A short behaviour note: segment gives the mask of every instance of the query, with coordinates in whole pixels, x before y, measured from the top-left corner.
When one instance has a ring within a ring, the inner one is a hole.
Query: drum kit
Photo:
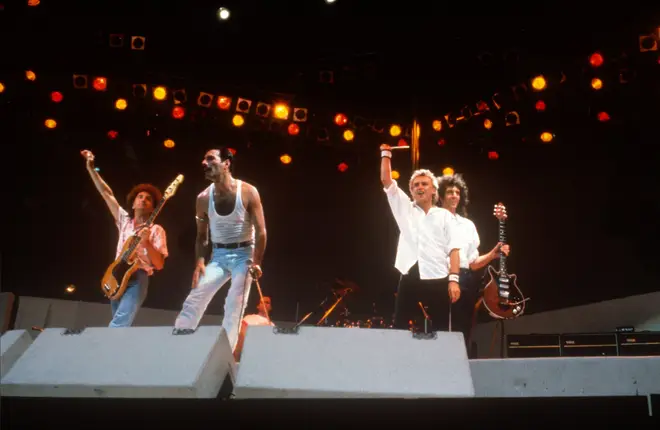
[[[323,314],[315,324],[316,326],[354,328],[378,328],[382,329],[394,327],[393,320],[379,316],[374,302],[372,316],[361,319],[355,320],[349,318],[350,313],[348,309],[347,298],[350,294],[358,292],[360,289],[358,285],[351,281],[345,280],[335,279],[331,288],[331,293],[325,297],[316,310],[309,313],[304,316],[297,326],[304,324],[316,312]]]

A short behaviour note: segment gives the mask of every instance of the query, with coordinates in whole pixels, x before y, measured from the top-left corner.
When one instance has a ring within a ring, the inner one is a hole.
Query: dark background
[[[391,6],[378,2],[308,0],[303,2],[255,1],[197,2],[43,2],[35,8],[20,2],[5,2],[0,15],[2,62],[0,104],[3,180],[2,290],[27,295],[103,302],[98,286],[103,272],[114,257],[117,235],[111,217],[86,172],[79,150],[92,149],[101,174],[121,200],[135,183],[152,182],[163,189],[181,172],[186,179],[157,220],[167,230],[170,254],[164,270],[152,279],[145,307],[178,310],[189,290],[194,260],[194,199],[206,185],[200,165],[205,150],[223,144],[236,149],[235,176],[257,186],[262,196],[269,236],[261,285],[273,301],[274,320],[299,318],[328,296],[335,278],[352,279],[361,289],[347,298],[352,314],[392,314],[398,272],[393,267],[398,233],[378,179],[379,143],[397,143],[386,132],[392,122],[409,128],[416,117],[421,124],[420,165],[439,174],[447,165],[464,174],[470,189],[469,213],[480,232],[483,254],[497,242],[497,225],[491,206],[501,200],[508,208],[509,271],[518,275],[520,288],[530,298],[529,313],[658,290],[654,263],[657,257],[659,207],[658,172],[659,51],[640,52],[639,36],[658,31],[658,11],[633,10],[595,17],[585,13],[538,9],[519,17],[524,9],[491,7],[477,16],[457,6],[410,2]],[[281,100],[309,110],[299,136],[291,137],[254,115],[255,103]],[[231,127],[232,112],[196,106],[199,91],[253,100],[252,110],[241,130]],[[171,90],[166,103],[133,97],[132,84],[187,89],[186,118],[173,120]],[[484,130],[482,114],[436,134],[430,123],[480,101],[487,101],[494,129]],[[337,112],[345,113],[357,131],[354,143],[344,142],[333,118]],[[393,163],[405,185],[411,172],[410,152],[397,152]],[[529,79],[542,72],[549,80],[546,92],[532,93]],[[73,73],[89,75],[90,89],[73,89]],[[90,87],[95,75],[108,78],[108,90],[100,93]],[[587,59],[597,49],[604,55],[605,65],[595,70]],[[130,35],[146,36],[145,50],[131,50]],[[504,116],[513,109],[521,115],[519,125],[505,127]],[[211,304],[208,313],[221,313],[226,288]],[[110,48],[109,34],[124,34],[124,47]],[[216,11],[222,5],[232,10],[229,21],[218,21]],[[319,71],[334,71],[334,83],[320,83]],[[593,75],[606,83],[599,93],[588,86]],[[112,109],[117,97],[129,100],[126,112]],[[556,136],[550,144],[540,143],[539,134],[546,129]],[[330,131],[330,140],[320,143],[316,137],[322,127]],[[50,92],[59,91],[65,96],[61,104],[50,101]],[[537,98],[548,104],[543,114],[533,109]],[[491,98],[496,92],[505,98],[497,110]],[[44,128],[45,118],[57,119],[57,129]],[[369,124],[384,125],[384,134],[367,129]],[[278,158],[286,152],[294,161],[284,166]],[[166,137],[177,142],[172,150],[162,147]],[[602,123],[595,116],[607,111],[612,120]],[[25,70],[35,71],[36,81],[25,80]],[[68,283],[78,287],[71,296],[64,292]],[[350,167],[343,173],[336,168],[342,161]],[[527,84],[527,91],[511,90],[518,84]],[[491,161],[488,151],[496,151],[500,158]],[[118,131],[116,139],[108,139],[108,130]]]

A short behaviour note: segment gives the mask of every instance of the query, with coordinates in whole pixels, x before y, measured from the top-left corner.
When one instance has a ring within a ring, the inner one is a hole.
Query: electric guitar
[[[517,285],[517,275],[508,273],[506,266],[506,257],[500,249],[499,268],[498,272],[489,264],[487,271],[490,279],[483,291],[482,301],[486,309],[491,316],[496,319],[513,319],[521,316],[524,312],[526,299]],[[505,221],[507,217],[506,209],[502,203],[499,203],[495,206],[494,213],[499,222],[499,242],[506,243]]]
[[[123,245],[122,250],[117,259],[110,264],[106,270],[101,282],[101,289],[103,294],[111,300],[117,300],[121,298],[127,287],[129,280],[135,271],[139,269],[136,253],[137,248],[141,241],[139,230],[126,240]],[[178,187],[183,181],[183,175],[178,175],[176,178],[165,191],[163,196],[145,224],[145,226],[151,226],[167,200],[175,194]]]

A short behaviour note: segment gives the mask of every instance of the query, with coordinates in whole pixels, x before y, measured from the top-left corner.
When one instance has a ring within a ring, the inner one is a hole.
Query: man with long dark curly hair
[[[145,225],[162,195],[158,188],[150,184],[138,184],[129,193],[126,200],[127,206],[132,208],[132,216],[120,205],[111,189],[94,168],[94,156],[90,150],[84,150],[80,153],[86,161],[87,170],[96,188],[103,198],[115,221],[119,234],[115,258],[119,257],[125,242],[138,231],[141,237],[141,241],[137,248],[138,270],[134,272],[123,295],[117,300],[111,300],[112,319],[108,327],[130,327],[133,322],[147,295],[149,277],[157,270],[161,270],[164,266],[164,261],[168,254],[165,230],[159,224]]]
[[[469,192],[468,187],[462,175],[458,174],[446,175],[439,178],[438,195],[438,205],[455,215],[460,233],[464,240],[459,251],[460,267],[460,299],[452,305],[452,320],[456,329],[464,334],[466,346],[470,352],[469,345],[474,308],[479,298],[479,276],[475,273],[484,268],[492,261],[498,258],[501,250],[505,255],[509,254],[510,248],[508,244],[498,243],[488,252],[482,255],[479,254],[480,238],[475,225],[468,217],[467,208],[469,204]],[[499,211],[497,205],[495,210]]]

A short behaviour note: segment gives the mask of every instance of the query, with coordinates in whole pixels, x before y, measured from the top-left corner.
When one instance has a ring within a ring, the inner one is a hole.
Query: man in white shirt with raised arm
[[[460,298],[459,275],[460,260],[459,251],[462,246],[462,241],[456,229],[456,219],[452,213],[435,205],[438,199],[438,186],[437,179],[431,171],[424,169],[413,172],[409,184],[412,201],[392,178],[391,162],[392,148],[384,143],[381,147],[381,162],[380,177],[393,215],[400,231],[395,267],[401,274],[396,298],[394,326],[398,329],[408,329],[411,320],[419,331],[425,329],[425,317],[419,305],[421,301],[429,318],[426,328],[428,332],[437,331],[449,331],[450,306]]]

